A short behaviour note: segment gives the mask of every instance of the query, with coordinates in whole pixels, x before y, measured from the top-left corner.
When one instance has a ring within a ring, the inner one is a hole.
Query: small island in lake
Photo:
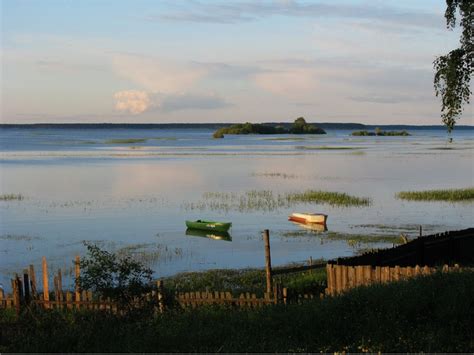
[[[307,123],[303,117],[298,117],[288,129],[282,125],[254,124],[248,122],[243,124],[236,124],[229,127],[223,127],[218,129],[213,135],[214,138],[223,138],[225,134],[295,134],[327,134],[322,128]]]
[[[352,136],[410,136],[410,135],[406,130],[400,131],[383,131],[379,128],[375,128],[375,132],[370,132],[366,130],[364,130],[352,132]]]

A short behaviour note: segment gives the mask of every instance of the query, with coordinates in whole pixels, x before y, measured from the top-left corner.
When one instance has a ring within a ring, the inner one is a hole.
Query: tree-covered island
[[[223,127],[218,129],[213,135],[214,138],[223,138],[225,134],[327,134],[323,129],[311,124],[308,124],[303,117],[299,117],[294,122],[288,129],[282,125],[254,124],[248,122],[243,124],[236,124],[229,127]]]
[[[372,132],[365,130],[358,131],[352,132],[352,136],[408,136],[412,135],[410,134],[405,130],[399,131],[382,131],[379,127],[375,128],[374,132]]]

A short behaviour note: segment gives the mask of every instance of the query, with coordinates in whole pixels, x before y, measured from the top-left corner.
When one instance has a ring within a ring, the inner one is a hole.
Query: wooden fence
[[[22,307],[28,307],[35,306],[47,309],[80,310],[102,310],[114,312],[122,312],[120,306],[109,298],[105,299],[97,296],[90,291],[80,290],[77,283],[74,291],[62,290],[62,274],[60,269],[53,277],[53,290],[49,290],[49,278],[46,258],[43,257],[42,266],[42,291],[39,290],[33,265],[24,270],[22,277],[18,276],[11,280],[12,286],[12,293],[6,295],[0,288],[0,308],[14,308],[18,314]],[[145,295],[144,299],[154,305],[156,312],[164,312],[167,307],[195,307],[203,305],[224,305],[236,307],[250,307],[254,308],[272,304],[300,303],[306,300],[323,296],[312,294],[298,294],[283,287],[279,283],[275,283],[269,293],[265,291],[263,297],[259,297],[254,293],[240,293],[237,297],[228,291],[176,292],[172,295],[165,291],[163,281],[159,279],[153,287],[152,291]],[[75,269],[76,281],[80,274],[80,259],[76,256],[75,263]],[[142,303],[138,299],[132,304],[138,308]]]
[[[366,265],[352,266],[327,264],[327,287],[324,294],[331,296],[339,294],[355,287],[377,283],[393,282],[421,275],[428,275],[437,271],[440,268],[425,266],[421,267],[417,265],[414,267],[402,267],[398,266],[392,267],[385,266],[385,267]],[[442,271],[445,272],[461,269],[457,264],[453,267],[446,265],[442,266]]]
[[[456,263],[465,265],[474,263],[474,228],[470,228],[465,230],[453,231],[431,235],[418,238],[406,244],[391,248],[364,254],[360,256],[341,258],[329,261],[328,263],[340,265],[350,265],[354,266],[359,265],[386,266],[405,266],[426,265],[431,266],[447,264],[452,265]]]

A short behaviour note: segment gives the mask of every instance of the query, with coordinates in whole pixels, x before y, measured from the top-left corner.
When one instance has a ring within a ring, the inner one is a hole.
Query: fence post
[[[32,298],[36,298],[37,296],[36,275],[35,277],[34,265],[29,265],[29,275],[31,286],[31,292]]]
[[[164,289],[163,282],[162,280],[158,280],[157,283],[157,290],[158,308],[160,313],[163,313],[164,309]]]
[[[49,293],[48,274],[46,257],[43,256],[42,261],[43,282],[43,298],[45,302],[44,305],[45,308],[49,308]]]
[[[266,278],[266,292],[271,294],[272,290],[272,279],[271,260],[270,247],[269,234],[269,230],[265,229],[263,233],[263,237],[265,246],[265,256]]]
[[[311,267],[313,265],[313,261],[312,256],[310,256],[308,262],[309,266]],[[312,274],[313,271],[310,267],[309,273]]]
[[[63,301],[64,295],[63,296],[62,283],[62,274],[61,269],[58,269],[58,275],[57,273],[58,281],[58,285],[59,297],[59,301]]]
[[[21,299],[20,297],[19,280],[17,276],[16,278],[12,280],[13,292],[13,301],[17,315],[19,315],[20,311],[20,303]]]
[[[23,273],[24,294],[25,303],[28,304],[30,300],[30,292],[28,270],[25,269]]]
[[[81,257],[77,256],[75,258],[75,301],[80,301],[81,299],[81,294],[79,286],[80,268],[80,258]]]

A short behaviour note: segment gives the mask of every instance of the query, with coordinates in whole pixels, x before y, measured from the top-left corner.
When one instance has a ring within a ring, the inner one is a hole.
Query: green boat
[[[209,231],[227,232],[232,225],[232,223],[228,222],[205,221],[203,220],[190,221],[186,220],[186,226],[191,229],[195,229]]]

